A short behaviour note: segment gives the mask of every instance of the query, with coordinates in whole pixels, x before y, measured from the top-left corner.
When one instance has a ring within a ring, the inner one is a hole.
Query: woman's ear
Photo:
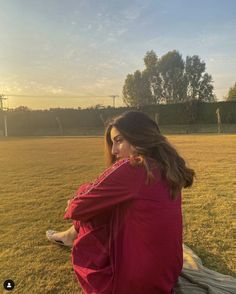
[[[130,145],[130,147],[131,155],[136,156],[138,155],[138,153],[136,149],[133,145]]]

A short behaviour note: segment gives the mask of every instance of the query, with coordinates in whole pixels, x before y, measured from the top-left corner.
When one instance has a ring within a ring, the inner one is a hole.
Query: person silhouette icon
[[[11,289],[12,291],[15,285],[13,281],[14,280],[7,280],[4,282],[4,286],[5,290],[11,291]]]

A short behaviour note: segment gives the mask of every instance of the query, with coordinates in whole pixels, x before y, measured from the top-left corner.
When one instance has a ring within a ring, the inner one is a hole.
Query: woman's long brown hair
[[[135,149],[135,156],[131,158],[131,165],[143,165],[147,172],[147,183],[151,183],[155,178],[147,159],[150,158],[155,160],[159,168],[161,173],[166,179],[170,188],[171,197],[175,199],[183,187],[190,187],[193,183],[193,179],[195,175],[194,170],[186,166],[185,160],[179,155],[177,151],[168,141],[166,137],[161,134],[158,126],[155,121],[154,121],[145,114],[138,111],[128,111],[113,119],[107,126],[105,134],[105,154],[108,167],[113,164],[116,160],[115,156],[111,152],[112,147],[111,132],[112,127],[115,127],[121,134]]]

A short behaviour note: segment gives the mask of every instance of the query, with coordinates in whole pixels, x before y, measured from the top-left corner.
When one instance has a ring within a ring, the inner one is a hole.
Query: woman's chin
[[[118,157],[116,158],[117,162],[119,160],[125,159],[130,157],[128,156],[124,156],[122,157]]]

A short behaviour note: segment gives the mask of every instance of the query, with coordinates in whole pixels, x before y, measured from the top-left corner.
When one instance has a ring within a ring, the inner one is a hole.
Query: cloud
[[[142,9],[142,7],[131,7],[123,11],[123,13],[122,13],[124,18],[129,21],[133,21],[138,19],[141,13]]]
[[[112,36],[111,36],[109,37],[105,40],[105,43],[115,43],[117,40],[118,39]]]
[[[202,34],[198,37],[196,41],[200,42],[202,46],[207,47],[212,46],[216,46],[221,44],[227,41],[228,37],[221,34],[216,34],[211,33],[207,34]]]
[[[120,28],[122,29],[118,29],[116,33],[117,33],[118,36],[122,36],[124,33],[128,31],[128,29],[126,28]]]
[[[61,88],[55,88],[51,87],[50,90],[51,93],[54,94],[61,94],[63,92]]]
[[[98,48],[98,44],[95,42],[93,42],[89,44],[88,47],[89,48],[93,49],[97,49]]]
[[[4,95],[12,94],[16,94],[18,95],[22,94],[22,92],[30,86],[25,86],[20,83],[21,82],[16,81],[14,76],[12,77],[8,77],[5,79],[1,81],[0,88]]]
[[[102,31],[104,27],[103,24],[99,24],[96,30],[96,31],[101,32]]]
[[[64,55],[64,59],[67,60],[72,60],[70,59],[74,60],[78,58],[78,50],[76,49],[70,48]]]
[[[143,11],[150,6],[151,1],[146,0],[145,2],[141,1],[137,1],[137,2],[132,5],[134,6],[126,7],[125,6],[125,10],[122,11],[122,15],[126,21],[131,22],[135,21],[140,18]]]
[[[95,83],[94,85],[95,87],[100,89],[105,88],[109,85],[110,86],[112,82],[111,79],[110,79],[106,77],[100,77],[102,78],[98,78]]]
[[[98,63],[98,68],[109,69],[113,69],[114,67],[115,66],[110,63],[100,63],[99,65]]]
[[[112,95],[119,94],[121,85],[120,79],[116,78],[108,78],[103,76],[103,77],[97,79],[93,85],[91,85],[91,91],[94,93],[103,93],[106,95]]]
[[[110,61],[108,62],[101,63],[97,65],[97,68],[100,69],[113,69],[118,67],[122,67],[126,65],[126,64],[123,60],[115,59],[110,59]]]

